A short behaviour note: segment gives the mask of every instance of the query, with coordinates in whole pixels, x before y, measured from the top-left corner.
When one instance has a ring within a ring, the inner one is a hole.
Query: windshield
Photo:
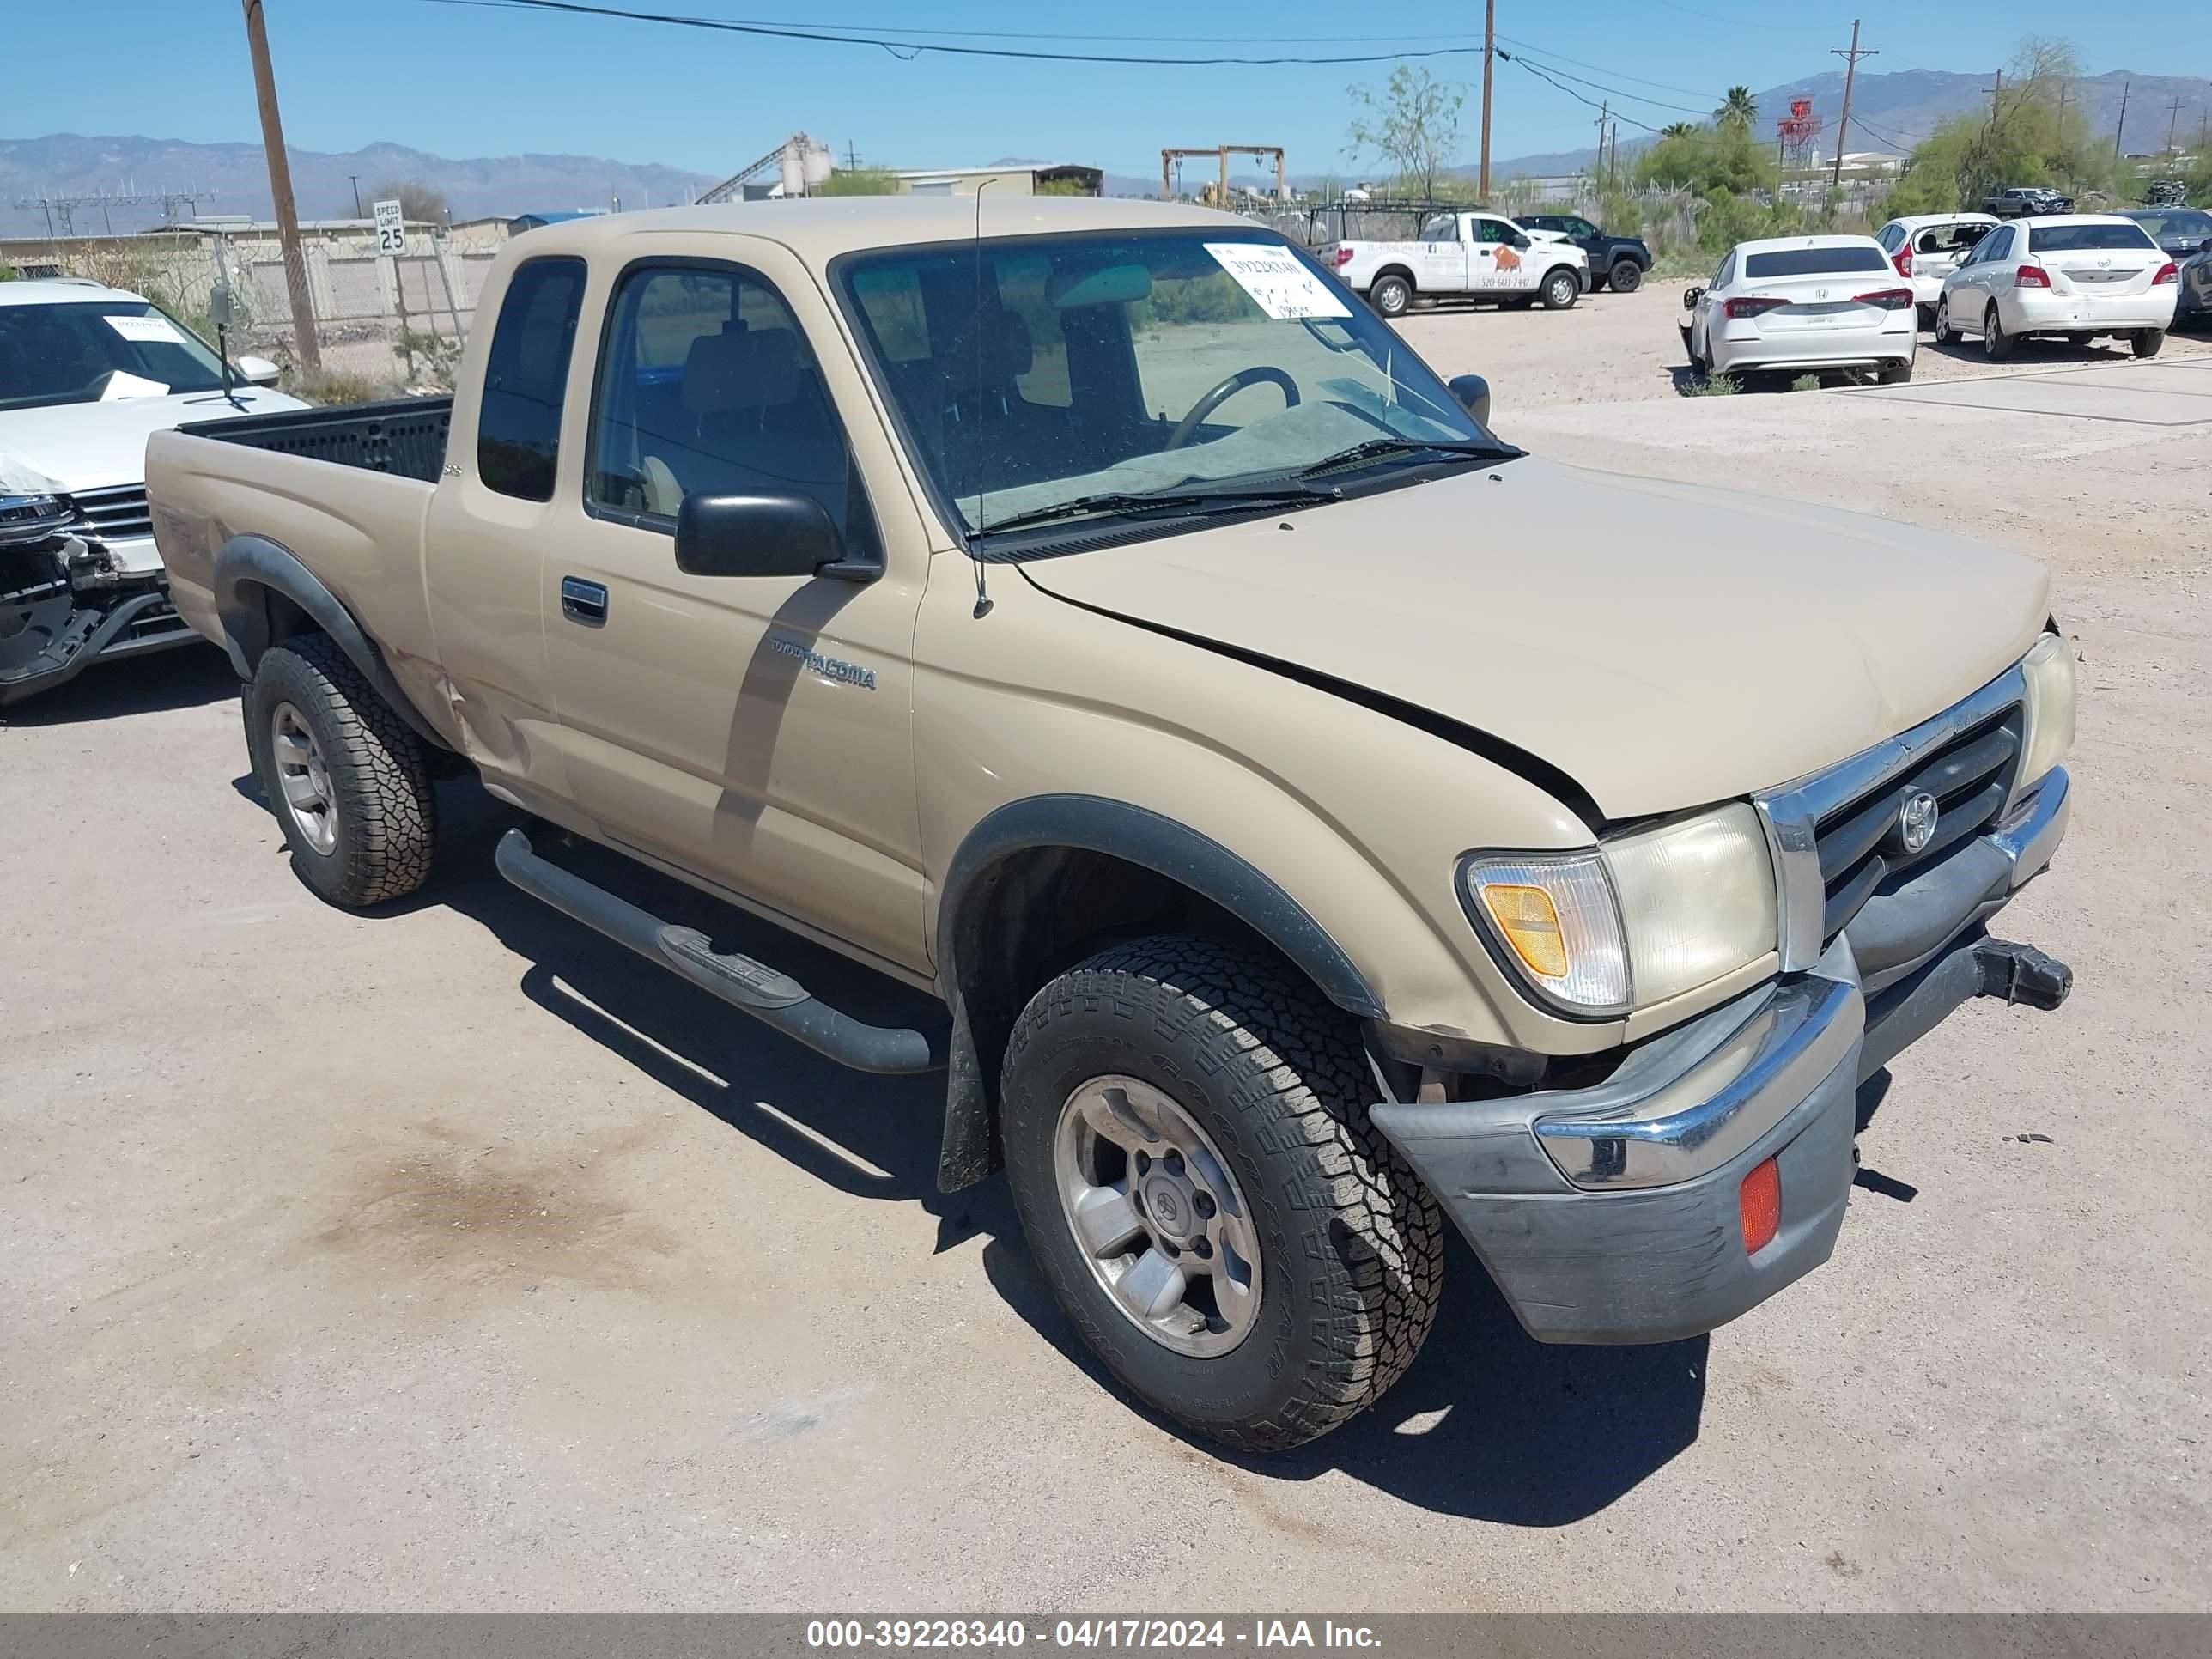
[[[1221,229],[1038,237],[848,257],[838,276],[879,379],[921,462],[968,533],[1084,498],[1285,477],[1373,440],[1468,443],[1491,441],[1428,368],[1304,253],[1279,239],[1224,226]],[[1384,447],[1352,465],[1401,469],[1439,458]]]
[[[82,302],[8,304],[0,292],[0,410],[219,390],[221,367],[216,355],[181,325],[144,301],[115,299]]]
[[[2195,242],[2212,236],[2212,213],[2190,209],[2177,209],[2170,211],[2154,213],[2139,213],[2129,216],[2142,225],[2150,234],[2162,241],[2185,240]]]
[[[2143,250],[2155,248],[2149,236],[2141,226],[2131,222],[2090,222],[2033,226],[2029,232],[2029,250],[2038,252],[2093,250]]]
[[[1826,274],[1887,270],[1888,264],[1879,247],[1870,242],[1862,246],[1818,246],[1750,254],[1747,258],[1745,275],[1747,279],[1805,276]]]

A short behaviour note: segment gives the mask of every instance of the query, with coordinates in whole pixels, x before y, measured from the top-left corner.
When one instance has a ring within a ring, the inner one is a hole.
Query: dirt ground
[[[1655,289],[1561,313],[1417,314],[1404,331],[1443,371],[1489,374],[1504,434],[1577,463],[1739,484],[1972,532],[2047,560],[2083,677],[2075,819],[2060,861],[2001,924],[2073,963],[2079,988],[2059,1014],[1970,1006],[1899,1059],[1861,1138],[1864,1170],[1833,1261],[1711,1338],[1647,1349],[1547,1349],[1522,1338],[1463,1252],[1425,1356],[1376,1412],[1295,1456],[1224,1461],[1133,1411],[1076,1352],[1023,1252],[1000,1181],[948,1200],[933,1191],[936,1090],[842,1073],[530,904],[490,872],[501,813],[469,786],[447,787],[445,872],[420,900],[368,919],[323,907],[295,880],[245,772],[234,688],[212,649],[100,669],[0,726],[0,1609],[103,1609],[1692,1610],[2207,1610],[2212,1519],[2212,1200],[2207,1197],[2208,695],[2212,695],[2212,427],[1900,401],[1869,392],[1680,398],[1675,293]],[[806,951],[774,947],[802,978],[866,1011],[903,996]],[[2212,397],[2205,343],[2177,341],[2155,398]],[[1923,347],[1921,380],[1986,374]],[[2077,355],[2036,352],[2017,371],[2072,368]]]

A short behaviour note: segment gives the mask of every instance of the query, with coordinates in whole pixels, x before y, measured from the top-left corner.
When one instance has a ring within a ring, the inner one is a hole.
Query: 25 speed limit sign
[[[389,254],[403,254],[405,251],[405,237],[401,202],[394,200],[380,200],[374,204],[374,213],[380,252]]]

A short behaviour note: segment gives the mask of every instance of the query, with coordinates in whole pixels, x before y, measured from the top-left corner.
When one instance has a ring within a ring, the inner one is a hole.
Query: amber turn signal
[[[1745,1177],[1740,1188],[1740,1210],[1746,1254],[1753,1255],[1773,1241],[1779,1229],[1781,1201],[1778,1164],[1771,1156],[1755,1167]]]

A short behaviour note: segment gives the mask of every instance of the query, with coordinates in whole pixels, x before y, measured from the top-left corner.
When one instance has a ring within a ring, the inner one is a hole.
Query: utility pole
[[[1479,197],[1486,204],[1491,198],[1492,117],[1492,63],[1495,49],[1495,0],[1486,0],[1486,18],[1480,122]]]
[[[262,0],[242,0],[275,212],[277,223],[295,336],[295,354],[299,368],[310,374],[320,370],[319,351],[273,75],[266,39]]]
[[[2115,153],[2116,158],[2123,155],[2123,136],[2131,82],[2124,81],[2123,97],[2115,132]]]
[[[2169,155],[2175,153],[2175,130],[2182,100],[2178,95],[2169,101],[2169,131],[2166,150]]]
[[[1607,175],[1607,143],[1609,117],[1609,100],[1601,103],[1601,114],[1595,123],[1598,132],[1597,153],[1593,170],[1594,175],[1602,185]]]
[[[1993,131],[1999,118],[2003,71],[2000,70],[1995,72],[1994,85],[1987,89],[1991,98],[1991,110],[1987,130]]]
[[[1845,56],[1847,63],[1846,77],[1837,132],[1835,156],[1832,171],[1832,188],[1839,187],[1841,168],[1845,148],[1856,63],[1861,57],[1880,55],[1875,49],[1859,48],[1860,21],[1855,18],[1850,47],[1847,49],[1831,49],[1832,55]]]
[[[352,191],[356,220],[364,217],[358,187],[358,175],[348,175]]]

